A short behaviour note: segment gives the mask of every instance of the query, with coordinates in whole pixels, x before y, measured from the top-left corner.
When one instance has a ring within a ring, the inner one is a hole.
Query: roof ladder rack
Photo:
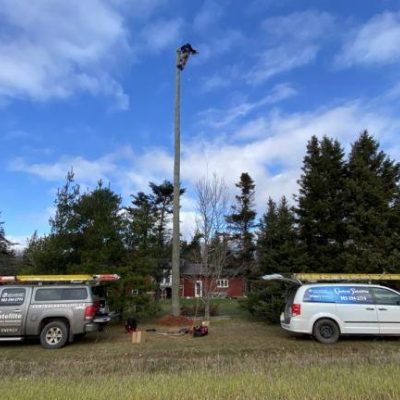
[[[391,281],[396,280],[400,281],[400,274],[387,273],[377,274],[370,274],[366,273],[362,274],[346,273],[294,273],[292,277],[301,281]]]
[[[0,276],[0,284],[9,283],[31,283],[54,282],[81,283],[84,282],[93,282],[97,283],[115,281],[120,279],[119,275],[115,274],[97,274],[93,275],[89,274],[74,274],[68,275],[26,275],[4,276]]]

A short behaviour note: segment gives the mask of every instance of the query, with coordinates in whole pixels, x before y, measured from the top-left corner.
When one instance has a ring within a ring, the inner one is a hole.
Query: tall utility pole
[[[180,212],[180,206],[179,202],[180,198],[180,73],[184,68],[190,56],[199,53],[188,43],[187,43],[177,50],[176,59],[176,80],[175,109],[175,136],[174,147],[175,151],[174,162],[174,180],[173,203],[173,238],[172,261],[172,288],[171,292],[172,302],[172,313],[175,317],[180,315],[180,295],[179,297],[180,286],[180,220],[179,216]]]
[[[180,206],[179,202],[180,198],[180,74],[181,70],[177,67],[180,60],[181,52],[178,48],[176,58],[176,73],[175,112],[175,131],[174,150],[175,154],[174,159],[174,180],[173,203],[173,238],[172,261],[172,289],[171,293],[172,301],[172,313],[175,317],[180,315],[180,298],[179,294],[180,280],[180,229],[179,222]]]

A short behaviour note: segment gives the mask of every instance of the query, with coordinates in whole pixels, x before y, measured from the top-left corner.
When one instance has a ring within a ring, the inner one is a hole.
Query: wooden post
[[[178,48],[176,59],[176,82],[175,105],[175,133],[174,150],[175,154],[174,159],[174,180],[173,203],[173,239],[172,262],[172,289],[171,293],[172,301],[172,313],[175,317],[180,315],[180,301],[179,297],[180,277],[180,219],[179,221],[180,207],[179,203],[180,197],[180,70],[177,66],[180,58],[180,51]]]
[[[131,335],[132,336],[131,340],[133,344],[139,344],[144,342],[145,340],[145,332],[143,331],[134,331],[136,332],[132,332]]]

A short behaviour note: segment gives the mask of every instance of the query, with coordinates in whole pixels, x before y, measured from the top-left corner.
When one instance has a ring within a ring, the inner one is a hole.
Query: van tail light
[[[85,308],[84,319],[87,320],[91,320],[96,314],[96,308],[94,304],[90,305]]]
[[[301,315],[301,304],[292,304],[291,307],[291,311],[292,317],[298,316]]]

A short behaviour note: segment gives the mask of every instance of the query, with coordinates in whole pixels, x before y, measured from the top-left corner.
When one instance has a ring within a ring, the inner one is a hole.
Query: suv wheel
[[[326,344],[331,344],[337,342],[339,338],[340,334],[339,328],[337,324],[333,320],[327,319],[320,319],[314,324],[313,333],[314,337],[321,343]]]
[[[40,341],[42,346],[47,349],[57,349],[62,347],[66,344],[68,337],[68,329],[66,324],[62,321],[58,320],[54,320],[45,325],[42,330],[40,336]]]

